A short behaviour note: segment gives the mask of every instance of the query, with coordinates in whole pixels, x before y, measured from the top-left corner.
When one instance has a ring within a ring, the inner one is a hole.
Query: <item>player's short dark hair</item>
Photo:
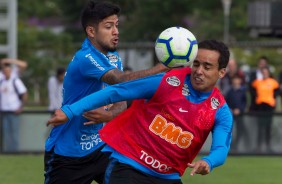
[[[219,52],[219,55],[220,53],[218,64],[219,62],[219,69],[226,68],[228,64],[229,60],[230,54],[228,47],[222,42],[215,40],[203,40],[205,41],[201,41],[198,45],[199,50],[200,49],[204,49],[213,50]]]
[[[120,7],[110,2],[104,1],[96,1],[90,0],[83,10],[82,12],[81,19],[81,23],[84,30],[85,31],[87,26],[89,26],[90,25],[95,27],[96,26],[104,19],[110,16],[115,15],[119,15],[120,11]]]
[[[234,80],[232,79],[241,79],[242,81],[242,76],[238,74],[236,74],[230,79]]]
[[[260,60],[266,60],[264,61],[269,62],[269,58],[267,56],[263,55],[264,56],[260,56],[259,59]]]

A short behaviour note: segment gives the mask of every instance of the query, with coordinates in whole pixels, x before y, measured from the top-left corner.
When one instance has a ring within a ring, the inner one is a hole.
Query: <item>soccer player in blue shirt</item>
[[[79,116],[84,112],[108,104],[126,100],[139,99],[134,101],[131,107],[105,125],[99,132],[103,141],[107,143],[102,151],[111,153],[111,159],[106,172],[105,183],[115,184],[120,183],[135,184],[152,183],[181,184],[181,177],[187,167],[192,168],[190,175],[199,174],[204,175],[210,173],[214,168],[223,164],[227,157],[230,146],[232,133],[232,114],[223,96],[215,86],[218,80],[224,76],[229,59],[229,50],[223,43],[215,40],[206,40],[199,43],[199,48],[197,56],[193,64],[192,68],[174,69],[168,72],[159,74],[136,80],[113,85],[90,95],[70,105],[64,105],[61,109],[56,111],[54,116],[47,123],[56,126]],[[212,142],[210,153],[197,161],[192,161],[200,150],[210,132],[212,133]],[[87,127],[94,122],[86,122]]]
[[[119,39],[119,33],[118,29],[120,8],[116,5],[103,1],[96,2],[90,1],[82,12],[81,23],[86,34],[86,38],[83,43],[81,49],[76,52],[66,71],[63,86],[63,105],[71,104],[86,96],[102,89],[105,84],[110,85],[162,72],[169,70],[164,65],[159,64],[152,68],[147,70],[133,72],[126,74],[122,72],[122,63],[116,51],[116,49]],[[94,180],[99,183],[102,183],[105,169],[108,163],[108,156],[100,151],[106,145],[100,138],[98,131],[102,128],[103,124],[84,126],[83,123],[89,121],[89,117],[96,117],[95,121],[107,121],[114,117],[126,108],[126,102],[118,102],[107,110],[100,108],[99,112],[95,111],[87,113],[87,119],[83,116],[77,116],[65,124],[54,127],[46,141],[45,148],[45,184],[63,184],[89,184]]]

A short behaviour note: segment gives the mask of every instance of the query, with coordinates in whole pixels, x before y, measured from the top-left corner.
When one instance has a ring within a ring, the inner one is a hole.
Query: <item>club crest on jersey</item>
[[[218,108],[220,104],[217,98],[212,97],[211,100],[211,105],[212,109],[217,109]]]
[[[182,89],[182,95],[187,96],[191,95],[190,94],[190,92],[187,84],[184,84],[183,88]]]
[[[111,63],[112,62],[117,62],[119,58],[117,58],[119,57],[113,54],[107,54],[107,56]]]
[[[180,84],[180,80],[175,76],[171,76],[173,77],[167,77],[166,80],[167,83],[173,86],[179,86]]]

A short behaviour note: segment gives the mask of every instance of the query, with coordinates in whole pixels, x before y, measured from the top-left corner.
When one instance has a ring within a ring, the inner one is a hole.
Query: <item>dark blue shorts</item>
[[[45,152],[44,162],[45,166],[44,168],[45,172],[44,177],[45,175],[45,184],[91,184],[92,181],[96,181],[98,184],[103,183],[104,178],[104,174],[109,161],[108,154],[101,152],[102,147],[90,154],[84,157],[69,157],[61,156],[56,154],[52,151],[48,152]]]

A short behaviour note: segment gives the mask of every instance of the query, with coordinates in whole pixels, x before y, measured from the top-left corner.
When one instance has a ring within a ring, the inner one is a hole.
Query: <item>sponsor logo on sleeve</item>
[[[168,77],[166,78],[166,82],[170,85],[175,86],[179,86],[180,84],[180,80],[175,76],[171,76],[173,77]]]
[[[212,97],[211,100],[211,105],[212,109],[217,109],[218,108],[220,104],[217,98]]]

